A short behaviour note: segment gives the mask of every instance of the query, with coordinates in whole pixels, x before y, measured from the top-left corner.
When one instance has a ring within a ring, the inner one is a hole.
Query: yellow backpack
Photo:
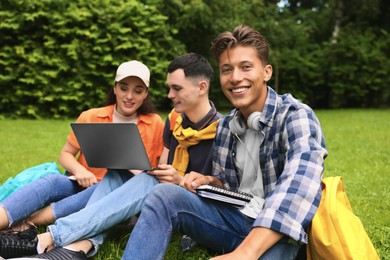
[[[345,192],[341,176],[335,177],[327,177],[322,180],[322,198],[318,210],[313,219],[308,231],[307,259],[311,260],[326,259],[335,259],[339,260],[348,259],[360,260],[361,259],[373,260],[380,259],[364,228],[361,221],[353,212],[349,201]]]

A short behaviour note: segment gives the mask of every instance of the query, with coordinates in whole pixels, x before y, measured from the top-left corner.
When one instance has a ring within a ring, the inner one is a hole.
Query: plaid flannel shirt
[[[305,229],[309,224],[317,210],[321,197],[321,181],[324,169],[324,160],[327,155],[323,134],[319,121],[311,108],[295,99],[290,94],[278,95],[272,88],[268,87],[268,94],[259,123],[264,135],[264,140],[259,148],[259,155],[265,195],[265,206],[255,220],[253,226],[265,227],[281,233],[297,241],[307,243],[307,236]],[[214,145],[213,164],[213,175],[222,181],[226,187],[239,188],[239,182],[235,168],[234,161],[236,142],[229,129],[229,122],[237,110],[235,109],[220,120]]]

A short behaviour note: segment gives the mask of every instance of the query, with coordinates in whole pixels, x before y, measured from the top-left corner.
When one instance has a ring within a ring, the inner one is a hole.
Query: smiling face
[[[169,74],[168,72],[167,77],[166,84],[169,88],[168,98],[172,101],[176,112],[181,113],[191,114],[192,111],[198,109],[198,107],[200,96],[204,91],[200,86],[200,83],[196,84],[194,79],[186,77],[183,69],[178,69]]]
[[[116,96],[116,108],[119,113],[124,116],[130,116],[136,113],[138,109],[142,104],[148,94],[147,88],[145,84],[142,80],[137,77],[131,76],[132,77],[127,77],[117,82],[114,87],[114,92]]]
[[[272,66],[268,64],[264,65],[258,56],[255,48],[247,46],[239,46],[225,50],[220,56],[219,59],[220,81],[221,87],[226,97],[229,99],[233,106],[239,109],[244,117],[247,118],[253,111],[262,111],[267,95],[267,86],[266,82],[272,77]]]

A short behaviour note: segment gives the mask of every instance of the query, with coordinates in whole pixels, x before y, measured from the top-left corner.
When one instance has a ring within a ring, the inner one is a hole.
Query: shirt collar
[[[206,127],[211,123],[217,112],[217,111],[213,103],[214,102],[209,101],[211,108],[207,114],[198,122],[196,123],[191,122],[185,114],[185,113],[182,114],[183,118],[183,123],[182,121],[183,128],[186,128],[190,127],[195,130],[200,130]]]
[[[260,122],[268,126],[272,126],[273,122],[274,114],[276,113],[277,103],[277,95],[275,91],[270,87],[266,87],[268,88],[267,95],[264,106],[263,105],[262,115],[260,118]]]
[[[113,114],[115,105],[109,105],[111,106],[107,106],[107,109],[101,110],[97,115],[97,117],[102,118],[109,118],[111,121]],[[151,124],[153,123],[151,117],[147,115],[139,114],[138,115],[138,120],[150,125]]]
[[[107,106],[106,109],[103,109],[98,112],[97,117],[100,118],[110,118],[108,119],[112,120],[112,116],[114,111],[114,106],[116,105],[109,105],[111,106]]]

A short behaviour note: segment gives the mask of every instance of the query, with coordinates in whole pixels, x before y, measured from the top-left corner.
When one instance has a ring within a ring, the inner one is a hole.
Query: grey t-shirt
[[[264,202],[264,193],[262,173],[261,171],[259,159],[259,151],[260,145],[263,141],[265,135],[260,131],[253,130],[248,128],[244,134],[236,138],[238,139],[235,160],[235,164],[238,172],[240,183],[239,190],[245,192],[252,194],[254,197],[247,205],[240,209],[242,213],[252,218],[256,218],[263,208]]]

